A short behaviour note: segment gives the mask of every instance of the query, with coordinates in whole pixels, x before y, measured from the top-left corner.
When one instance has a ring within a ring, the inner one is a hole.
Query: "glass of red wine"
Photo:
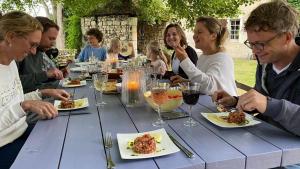
[[[182,90],[183,98],[185,104],[189,105],[189,116],[188,120],[184,122],[184,125],[189,127],[196,126],[197,124],[197,122],[192,119],[192,109],[193,105],[195,105],[198,101],[199,97],[201,93],[200,90],[201,86],[200,83],[186,82],[180,84]]]
[[[153,126],[158,127],[163,127],[165,123],[162,119],[161,116],[161,105],[168,101],[168,95],[167,91],[169,87],[169,84],[167,83],[163,83],[155,82],[153,86],[152,87],[151,92],[151,96],[154,102],[158,107],[157,109],[158,115],[158,119],[154,122],[152,124]]]

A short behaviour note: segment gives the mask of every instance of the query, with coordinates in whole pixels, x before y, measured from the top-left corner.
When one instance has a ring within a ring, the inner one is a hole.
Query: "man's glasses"
[[[265,46],[273,40],[277,38],[277,37],[281,35],[282,34],[276,34],[275,36],[268,40],[263,42],[260,42],[252,43],[247,40],[244,42],[245,45],[251,49],[252,49],[256,48],[257,50],[262,51],[264,50]]]

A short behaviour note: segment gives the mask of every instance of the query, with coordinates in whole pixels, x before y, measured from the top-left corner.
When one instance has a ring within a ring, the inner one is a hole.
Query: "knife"
[[[88,114],[92,114],[89,112],[81,112],[79,113],[59,113],[58,117],[59,116],[63,116],[76,115]]]
[[[194,154],[186,148],[171,135],[172,134],[167,133],[172,141],[173,141],[176,146],[183,151],[188,158],[193,158],[194,156]]]

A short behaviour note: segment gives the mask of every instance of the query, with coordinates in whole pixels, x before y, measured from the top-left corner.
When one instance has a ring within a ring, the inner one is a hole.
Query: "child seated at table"
[[[153,73],[156,74],[161,75],[163,76],[167,70],[167,63],[166,58],[161,49],[160,45],[158,41],[151,41],[147,46],[147,58],[151,61],[151,65],[153,68]]]
[[[120,60],[127,60],[135,57],[134,48],[133,49],[133,45],[130,41],[127,45],[123,44],[123,46],[121,42],[119,39],[116,38],[111,40],[109,49],[108,50],[108,58],[113,58],[117,57],[119,61]]]

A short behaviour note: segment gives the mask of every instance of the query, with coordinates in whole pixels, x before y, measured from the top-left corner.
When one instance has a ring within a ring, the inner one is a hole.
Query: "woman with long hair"
[[[189,58],[185,50],[182,46],[178,46],[174,49],[176,54],[177,59],[180,61],[180,65],[183,70],[187,75],[189,79],[186,79],[178,75],[170,78],[173,83],[178,83],[189,80],[189,81],[201,83],[201,89],[202,93],[211,95],[217,90],[222,89],[231,94],[231,95],[237,96],[234,74],[234,68],[233,59],[225,52],[224,43],[227,37],[228,33],[225,22],[222,22],[212,17],[199,17],[196,21],[196,25],[194,29],[194,34],[193,38],[195,42],[195,47],[202,50],[202,55],[200,55],[196,67],[193,63]]]

